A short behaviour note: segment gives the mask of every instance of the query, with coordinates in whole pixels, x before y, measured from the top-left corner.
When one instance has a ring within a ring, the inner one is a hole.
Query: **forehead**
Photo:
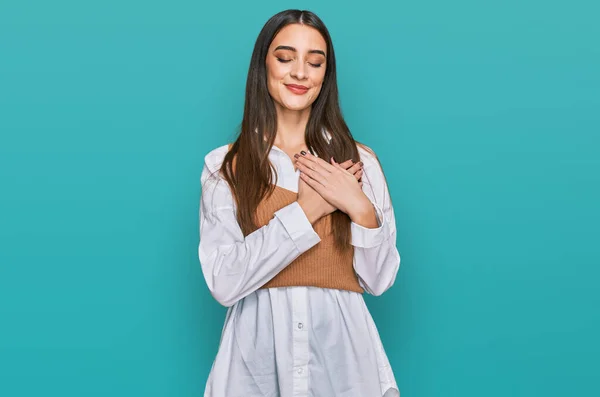
[[[322,35],[314,28],[305,25],[297,24],[290,24],[280,30],[273,40],[270,47],[272,49],[280,45],[285,45],[293,47],[301,52],[311,50],[321,50],[326,52],[326,42]]]

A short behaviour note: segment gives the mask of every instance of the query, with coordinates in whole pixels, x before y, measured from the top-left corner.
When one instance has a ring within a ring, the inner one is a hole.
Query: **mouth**
[[[292,92],[293,93],[298,95],[302,95],[306,93],[307,92],[309,88],[305,86],[301,85],[291,84],[285,84],[286,88]]]

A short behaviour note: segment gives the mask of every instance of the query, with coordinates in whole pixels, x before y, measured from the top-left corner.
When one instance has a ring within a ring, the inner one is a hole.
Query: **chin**
[[[304,110],[310,107],[311,104],[309,103],[304,102],[302,103],[294,103],[284,102],[283,104],[286,109],[290,110],[299,111]]]
[[[312,104],[311,98],[310,98],[308,93],[303,96],[286,97],[282,97],[282,104],[286,109],[300,111],[309,108]]]

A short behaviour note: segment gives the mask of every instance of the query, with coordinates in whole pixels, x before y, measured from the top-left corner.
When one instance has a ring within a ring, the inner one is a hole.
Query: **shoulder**
[[[230,208],[234,206],[229,185],[222,176],[220,170],[224,159],[229,150],[230,145],[223,145],[209,151],[204,157],[204,164],[201,175],[200,181],[201,185],[202,209],[206,214],[210,213],[218,208]]]
[[[385,206],[387,202],[388,190],[386,177],[382,166],[377,155],[373,149],[361,143],[357,143],[360,159],[363,163],[363,169],[364,171],[362,179],[363,185],[363,190],[374,202]]]
[[[201,174],[201,184],[204,188],[208,187],[207,182],[212,181],[216,183],[216,184],[223,179],[220,172],[221,167],[225,157],[229,150],[229,144],[220,146],[209,151],[204,157],[204,162]]]
[[[365,168],[370,168],[374,166],[381,167],[379,160],[374,150],[368,146],[362,143],[357,142],[357,147],[360,155],[360,159],[363,163]]]
[[[204,158],[204,166],[206,170],[212,173],[216,172],[220,169],[226,154],[228,153],[230,145],[226,144],[213,149],[206,154]]]

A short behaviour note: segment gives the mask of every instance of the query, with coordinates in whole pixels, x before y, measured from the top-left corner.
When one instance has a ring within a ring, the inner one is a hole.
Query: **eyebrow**
[[[277,47],[276,47],[274,51],[279,50],[287,50],[295,52],[297,52],[296,48],[289,46],[281,45]],[[311,50],[309,50],[308,53],[311,53],[320,54],[324,56],[326,56],[324,51],[315,49]]]

